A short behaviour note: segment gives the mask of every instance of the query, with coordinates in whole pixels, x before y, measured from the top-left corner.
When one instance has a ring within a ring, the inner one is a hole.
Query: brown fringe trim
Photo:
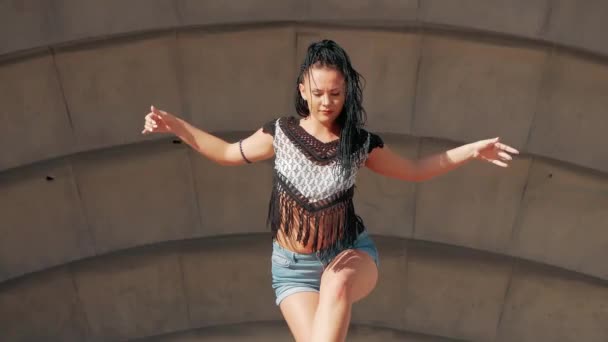
[[[357,237],[364,229],[361,219],[356,215],[352,200],[354,192],[354,187],[332,197],[333,199],[309,204],[302,196],[281,182],[280,177],[275,175],[275,179],[268,211],[268,223],[274,239],[279,229],[283,229],[287,236],[291,238],[293,229],[297,229],[296,240],[307,246],[312,238],[312,247],[314,251],[320,252],[321,258],[328,258],[343,249],[352,247]]]

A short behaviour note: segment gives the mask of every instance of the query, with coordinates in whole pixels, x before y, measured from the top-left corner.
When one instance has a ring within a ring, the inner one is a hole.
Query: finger
[[[156,107],[152,105],[151,108],[151,112],[156,115],[160,117],[165,114],[165,112],[156,108]]]
[[[503,150],[513,154],[519,154],[519,151],[507,145],[500,143],[496,145],[501,149]]]
[[[508,165],[506,163],[499,160],[489,158],[485,157],[483,157],[483,160],[501,167],[507,167]]]
[[[149,119],[151,120],[146,120],[145,124],[146,123],[148,125],[152,126],[156,126],[158,125],[157,121],[153,120],[155,119]]]
[[[488,146],[493,144],[497,144],[499,140],[499,137],[495,137],[497,138],[493,138],[484,140],[483,141],[487,147]]]
[[[497,153],[499,157],[500,157],[504,160],[511,161],[513,159],[508,153],[500,151],[500,152]]]
[[[506,163],[499,160],[491,160],[491,164],[492,163],[498,166],[503,167],[508,167],[508,163],[507,165]]]

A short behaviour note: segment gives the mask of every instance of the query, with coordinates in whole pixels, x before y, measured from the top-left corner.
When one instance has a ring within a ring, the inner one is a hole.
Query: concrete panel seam
[[[181,250],[179,251],[178,252],[178,262],[179,266],[180,278],[182,289],[185,300],[186,309],[187,315],[187,319],[188,327],[193,328],[192,320],[191,316],[192,317],[190,305],[190,297],[188,292],[187,289],[185,278],[183,262],[183,257],[182,250]]]
[[[69,157],[66,162],[70,173],[71,179],[75,188],[79,207],[79,211],[82,216],[85,225],[93,246],[93,251],[94,255],[98,255],[98,250],[96,238],[95,234],[93,232],[92,227],[90,223],[89,215],[87,215],[86,208],[82,199],[82,194],[79,183],[77,182],[75,173],[73,167],[73,163]]]
[[[523,204],[524,200],[529,184],[531,171],[533,166],[535,162],[535,158],[531,158],[528,168],[525,182],[520,195],[520,199],[518,207],[514,218],[508,245],[506,250],[507,255],[513,255],[513,250],[516,236],[519,234],[521,227],[525,209]]]
[[[186,151],[188,164],[189,166],[192,184],[192,190],[194,198],[195,205],[196,211],[196,215],[198,222],[198,229],[199,233],[203,228],[200,202],[198,194],[195,189],[198,189],[196,181],[194,166],[192,159],[194,153],[195,153],[192,149],[187,149]]]
[[[410,133],[414,132],[415,117],[417,102],[418,91],[420,86],[420,78],[422,59],[422,51],[424,36],[421,28],[416,33],[418,37],[417,52],[416,71],[414,79],[414,84],[412,97],[412,101],[410,115]],[[420,152],[418,149],[418,153]]]
[[[92,243],[94,255],[99,255],[98,247],[96,237],[91,226],[89,216],[86,210],[86,206],[83,200],[81,189],[75,172],[74,171],[72,160],[72,157],[68,157],[66,161],[74,187],[75,187],[79,208],[79,212],[81,213],[83,220]]]
[[[417,98],[420,91],[421,84],[420,79],[421,68],[423,61],[423,54],[426,38],[426,32],[422,27],[417,33],[419,37],[418,48],[418,58],[417,62],[415,79],[414,90],[411,113],[410,122],[410,132],[412,135],[416,135],[416,119],[417,105],[418,103]],[[418,156],[420,152],[418,149]]]
[[[551,23],[551,19],[553,11],[553,0],[547,0],[546,5],[547,3],[546,8],[545,15],[541,24],[538,34],[539,37],[544,38],[548,40],[547,34]]]
[[[176,53],[177,57],[175,62],[176,66],[176,73],[177,83],[180,88],[178,94],[178,98],[181,103],[181,107],[182,113],[178,114],[185,118],[192,119],[192,110],[188,96],[183,90],[185,82],[185,76],[186,72],[184,64],[183,53],[183,48],[181,42],[182,37],[181,35],[182,31],[175,30],[175,37],[177,42]]]
[[[413,186],[414,187],[413,192],[413,196],[414,198],[412,208],[413,206],[412,221],[412,233],[411,237],[415,239],[416,233],[416,224],[417,214],[416,216],[419,190],[419,183],[414,183]],[[416,153],[416,157],[415,155],[416,160],[419,160],[420,158],[422,142],[422,138],[418,138],[417,140]]]
[[[415,21],[416,23],[420,22],[421,16],[421,0],[417,0],[416,3],[416,10]]]
[[[176,81],[177,91],[179,104],[179,108],[181,111],[180,116],[185,119],[191,119],[190,107],[186,111],[186,107],[190,102],[185,97],[185,93],[184,89],[185,85],[185,69],[183,65],[183,59],[182,50],[180,49],[179,34],[179,30],[173,30],[173,46],[169,53],[171,57],[174,74]]]
[[[184,11],[183,4],[181,0],[177,0],[172,2],[176,17],[177,23],[177,25],[182,26],[184,26]]]
[[[67,272],[69,275],[71,284],[72,284],[75,293],[75,297],[77,301],[79,309],[83,316],[84,321],[86,330],[85,333],[85,338],[87,341],[91,340],[92,334],[92,330],[89,318],[82,301],[80,296],[80,292],[78,286],[73,270],[74,262],[72,265],[67,267]]]
[[[55,73],[55,76],[59,85],[59,89],[62,97],[62,101],[65,109],[69,125],[70,125],[70,130],[72,137],[72,141],[75,141],[76,135],[74,130],[74,126],[71,113],[65,93],[63,82],[60,71],[57,65],[56,58],[56,52],[54,48],[48,48],[52,58],[53,69]]]
[[[534,107],[528,133],[525,141],[523,147],[524,151],[528,149],[532,133],[537,123],[537,116],[539,109],[541,99],[547,82],[550,71],[550,66],[553,58],[555,54],[555,46],[551,46],[546,52],[545,60],[542,69],[541,74],[541,78],[537,88],[535,100]]]
[[[407,295],[408,293],[408,288],[409,290],[408,284],[410,283],[409,278],[409,268],[410,258],[409,253],[411,241],[410,240],[406,240],[404,245],[405,251],[405,258],[406,258],[404,274],[406,279],[403,291],[404,291],[405,295],[404,297],[405,305],[407,306],[409,302],[408,301],[409,299]],[[407,327],[408,326],[407,315],[404,307],[403,314],[403,322],[405,327]]]
[[[298,37],[300,33],[296,27],[293,27],[293,48],[295,52],[294,53],[294,64],[293,62],[295,72],[297,77],[299,76],[298,74],[300,65],[300,61],[298,59]]]
[[[512,259],[510,267],[510,272],[507,284],[504,295],[500,313],[497,322],[495,329],[495,333],[494,340],[498,340],[501,325],[505,309],[506,304],[509,297],[512,283],[513,275],[515,266],[514,265],[515,263]]]

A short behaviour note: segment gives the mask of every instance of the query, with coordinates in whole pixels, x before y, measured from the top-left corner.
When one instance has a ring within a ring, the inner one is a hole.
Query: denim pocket
[[[288,268],[291,266],[291,260],[286,256],[274,251],[271,258],[272,264],[276,266]]]

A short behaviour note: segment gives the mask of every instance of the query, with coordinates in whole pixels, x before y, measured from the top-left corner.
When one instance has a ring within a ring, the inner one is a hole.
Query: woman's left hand
[[[519,151],[511,147],[500,142],[498,136],[497,138],[482,140],[471,144],[473,158],[487,161],[501,167],[508,167],[507,163],[513,159],[510,154],[519,154]]]

